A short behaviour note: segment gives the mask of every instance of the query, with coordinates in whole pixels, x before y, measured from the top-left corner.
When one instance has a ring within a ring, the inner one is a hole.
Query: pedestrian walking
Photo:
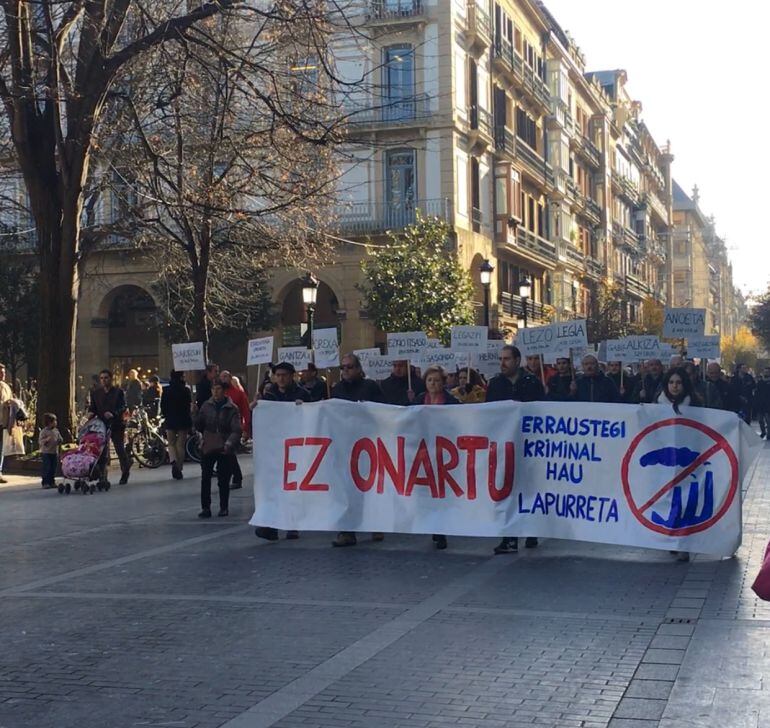
[[[192,399],[191,391],[185,382],[185,372],[173,370],[170,373],[170,384],[163,389],[160,404],[160,409],[164,419],[168,448],[169,460],[171,461],[172,477],[178,480],[183,479],[183,471],[186,449],[186,443],[192,427],[192,419],[191,415]]]
[[[312,401],[310,393],[303,387],[297,384],[294,379],[296,371],[293,365],[288,362],[283,362],[276,365],[274,369],[275,384],[260,398],[269,401],[301,404]],[[277,529],[270,527],[256,527],[255,533],[257,537],[272,541],[279,540]],[[286,534],[286,540],[294,540],[300,537],[297,530],[288,530]],[[256,397],[251,406],[257,407],[260,397]]]
[[[733,387],[739,398],[740,402],[740,411],[745,422],[750,425],[753,417],[754,393],[756,386],[756,381],[748,369],[745,364],[738,363],[735,372],[733,379]]]
[[[125,425],[124,414],[127,410],[123,389],[113,385],[112,373],[107,369],[103,369],[99,374],[100,387],[92,392],[89,413],[100,418],[105,424],[110,434],[110,438],[116,452],[121,468],[121,477],[119,483],[124,484],[128,483],[130,468],[130,460],[125,449]],[[109,446],[105,446],[99,460],[102,476],[107,479],[110,459]]]
[[[0,364],[0,413],[4,411],[6,402],[10,401],[13,397],[13,393],[10,387],[6,382],[6,368],[4,364]],[[1,414],[0,415],[0,484],[4,484],[8,482],[3,476],[4,454],[4,441],[6,438],[6,431]]]
[[[460,401],[451,394],[446,388],[446,375],[442,367],[436,366],[429,366],[424,373],[424,379],[425,391],[421,392],[414,400],[413,404],[418,405],[453,405],[460,404]],[[432,538],[433,542],[437,550],[443,550],[447,548],[448,542],[445,534],[434,534]]]
[[[55,488],[55,477],[57,468],[59,447],[63,440],[57,425],[57,418],[55,414],[46,412],[43,416],[43,421],[44,427],[41,429],[39,437],[39,447],[41,455],[41,474],[42,488],[46,489]]]
[[[711,362],[707,365],[706,376],[706,384],[704,401],[704,405],[708,408],[719,409],[738,412],[740,408],[739,396],[732,382],[729,381],[722,370],[720,364],[716,362]]]
[[[373,380],[365,378],[364,371],[359,358],[353,353],[343,356],[340,369],[341,380],[332,388],[332,399],[340,399],[357,402],[383,402],[384,396],[380,386]],[[332,545],[336,547],[342,547],[353,546],[357,544],[357,538],[355,532],[339,532]],[[372,535],[372,540],[378,542],[384,540],[384,534],[375,531]]]
[[[247,396],[244,390],[235,386],[233,382],[233,377],[229,371],[223,370],[220,374],[220,380],[222,383],[226,394],[237,407],[241,416],[241,422],[242,436],[246,439],[251,438],[251,410]],[[232,481],[230,490],[242,489],[243,475],[237,458],[238,450],[237,446],[231,454],[231,471]]]
[[[677,367],[669,370],[664,376],[661,391],[655,401],[659,404],[670,404],[676,413],[680,414],[679,406],[702,406],[702,402],[695,391],[692,381],[683,367]]]
[[[521,352],[516,346],[507,345],[502,348],[500,356],[500,374],[495,375],[488,384],[486,402],[508,401],[507,400],[523,402],[544,400],[544,389],[540,381],[532,373],[521,367]],[[518,552],[518,537],[503,537],[500,543],[494,549],[494,554],[506,554]],[[527,537],[525,541],[525,548],[535,548],[538,544],[538,539],[534,537]]]
[[[212,387],[212,397],[201,406],[195,417],[195,426],[203,435],[201,467],[201,511],[198,518],[211,518],[211,482],[215,465],[217,470],[220,506],[218,516],[225,517],[229,515],[229,486],[231,462],[231,454],[235,449],[241,437],[241,418],[239,410],[226,395],[221,382],[214,381]]]
[[[130,413],[141,403],[143,393],[142,384],[138,377],[138,370],[133,368],[128,371],[127,378],[128,380],[125,389],[125,395],[126,405]]]
[[[196,385],[196,393],[195,404],[197,411],[201,408],[203,404],[211,398],[212,394],[212,384],[219,379],[219,368],[217,364],[213,363],[209,363],[201,374],[198,382]]]
[[[770,434],[770,367],[765,367],[756,383],[754,404],[757,417],[760,428],[760,437],[767,439]]]

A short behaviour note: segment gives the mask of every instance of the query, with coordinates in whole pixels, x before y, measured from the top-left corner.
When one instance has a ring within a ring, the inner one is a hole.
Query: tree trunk
[[[192,333],[192,341],[198,340],[203,342],[204,353],[208,361],[209,353],[209,336],[206,312],[206,294],[207,290],[206,270],[199,266],[194,270],[193,279],[194,290],[193,311],[193,319],[194,323]]]

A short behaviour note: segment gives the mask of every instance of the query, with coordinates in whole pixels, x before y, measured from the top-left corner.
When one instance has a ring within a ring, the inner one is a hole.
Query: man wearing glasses
[[[342,358],[340,370],[341,380],[333,387],[331,395],[332,399],[340,399],[357,402],[384,402],[384,396],[380,387],[374,380],[366,379],[359,358],[353,354],[347,354]],[[356,545],[357,541],[355,532],[339,532],[332,545],[336,547],[343,547]],[[372,541],[382,541],[385,536],[381,533],[372,533]]]
[[[130,462],[125,449],[125,424],[122,416],[127,409],[123,389],[112,385],[112,373],[105,369],[99,373],[99,387],[92,391],[89,412],[102,420],[110,431],[110,436],[121,466],[121,475],[120,484],[126,484],[129,478]],[[104,478],[107,478],[109,462],[109,447],[105,447],[100,458],[100,465]]]

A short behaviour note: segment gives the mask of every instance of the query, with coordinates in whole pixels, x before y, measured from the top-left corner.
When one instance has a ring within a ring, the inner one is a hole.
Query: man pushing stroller
[[[128,482],[130,466],[130,460],[125,449],[125,422],[123,416],[127,409],[123,389],[112,385],[112,373],[106,369],[99,372],[99,382],[100,386],[92,391],[89,408],[89,412],[103,421],[107,428],[121,466],[121,477],[119,483],[124,485]],[[103,477],[107,479],[109,464],[109,446],[103,449],[99,463]]]

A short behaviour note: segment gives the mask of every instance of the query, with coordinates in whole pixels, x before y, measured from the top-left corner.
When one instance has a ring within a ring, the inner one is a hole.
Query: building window
[[[471,213],[472,227],[474,232],[480,232],[482,221],[480,194],[480,172],[478,159],[471,157]]]
[[[383,77],[384,93],[383,113],[386,119],[397,120],[415,118],[415,90],[414,51],[412,47],[407,45],[387,47],[384,51]]]
[[[518,137],[534,150],[537,151],[538,147],[537,142],[537,123],[522,109],[517,107],[516,114],[516,133]]]
[[[416,184],[416,161],[415,150],[408,149],[387,150],[385,157],[385,168],[386,183],[385,187],[386,201],[386,214],[389,218],[388,223],[394,226],[403,227],[414,221],[415,209],[417,203]]]

